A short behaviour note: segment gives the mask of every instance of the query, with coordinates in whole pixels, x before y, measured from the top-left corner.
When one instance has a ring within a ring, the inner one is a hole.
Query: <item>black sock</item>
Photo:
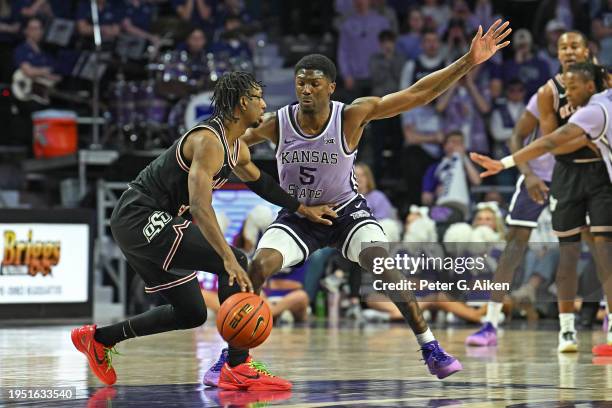
[[[230,367],[234,367],[241,364],[245,363],[249,355],[249,349],[239,349],[229,346],[228,349],[228,363]]]
[[[112,347],[119,342],[125,340],[132,338],[137,337],[137,336],[132,327],[130,320],[128,320],[112,325],[100,328],[97,329],[94,335],[95,340],[101,343],[107,347]]]

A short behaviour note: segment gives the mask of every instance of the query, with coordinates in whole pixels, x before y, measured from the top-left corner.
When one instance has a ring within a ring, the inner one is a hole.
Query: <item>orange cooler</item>
[[[43,110],[32,114],[34,138],[33,139],[33,149],[35,158],[44,158],[62,156],[68,155],[76,153],[78,144],[77,121],[77,116],[75,112],[59,110]]]

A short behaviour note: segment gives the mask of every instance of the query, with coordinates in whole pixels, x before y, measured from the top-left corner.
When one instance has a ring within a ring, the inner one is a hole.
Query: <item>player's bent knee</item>
[[[206,322],[207,318],[207,310],[205,305],[202,300],[201,305],[187,308],[175,308],[175,312],[178,316],[177,315],[178,328],[182,330],[194,328],[198,327],[202,325]]]
[[[361,267],[368,270],[372,270],[377,259],[383,259],[389,256],[387,249],[379,246],[374,246],[365,248],[360,252],[359,257],[359,263]]]

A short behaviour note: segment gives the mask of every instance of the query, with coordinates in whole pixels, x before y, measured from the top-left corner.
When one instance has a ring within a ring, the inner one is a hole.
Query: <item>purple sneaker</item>
[[[484,347],[489,346],[493,346],[497,345],[497,330],[489,321],[482,326],[482,328],[475,333],[467,337],[465,343],[469,346],[479,346]]]
[[[205,374],[203,380],[204,385],[213,387],[217,387],[221,370],[224,365],[228,359],[228,349],[224,348],[221,352],[221,354],[218,360]]]
[[[463,368],[460,362],[455,358],[445,352],[436,340],[435,340],[425,344],[421,347],[422,354],[429,371],[432,375],[436,375],[438,379],[443,379],[459,371]]]

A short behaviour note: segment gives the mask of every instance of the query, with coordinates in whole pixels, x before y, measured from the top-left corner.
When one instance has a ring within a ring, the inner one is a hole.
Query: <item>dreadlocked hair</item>
[[[571,72],[579,74],[587,81],[592,80],[595,84],[597,92],[601,92],[607,88],[607,70],[602,66],[595,64],[591,62],[581,62],[573,64],[568,68],[568,72]]]
[[[247,96],[253,88],[263,88],[262,83],[256,80],[252,73],[240,71],[225,73],[217,82],[213,91],[212,102],[214,106],[214,116],[219,117],[223,120],[227,120],[235,122],[239,120],[234,114],[234,109],[239,105],[241,96]]]

